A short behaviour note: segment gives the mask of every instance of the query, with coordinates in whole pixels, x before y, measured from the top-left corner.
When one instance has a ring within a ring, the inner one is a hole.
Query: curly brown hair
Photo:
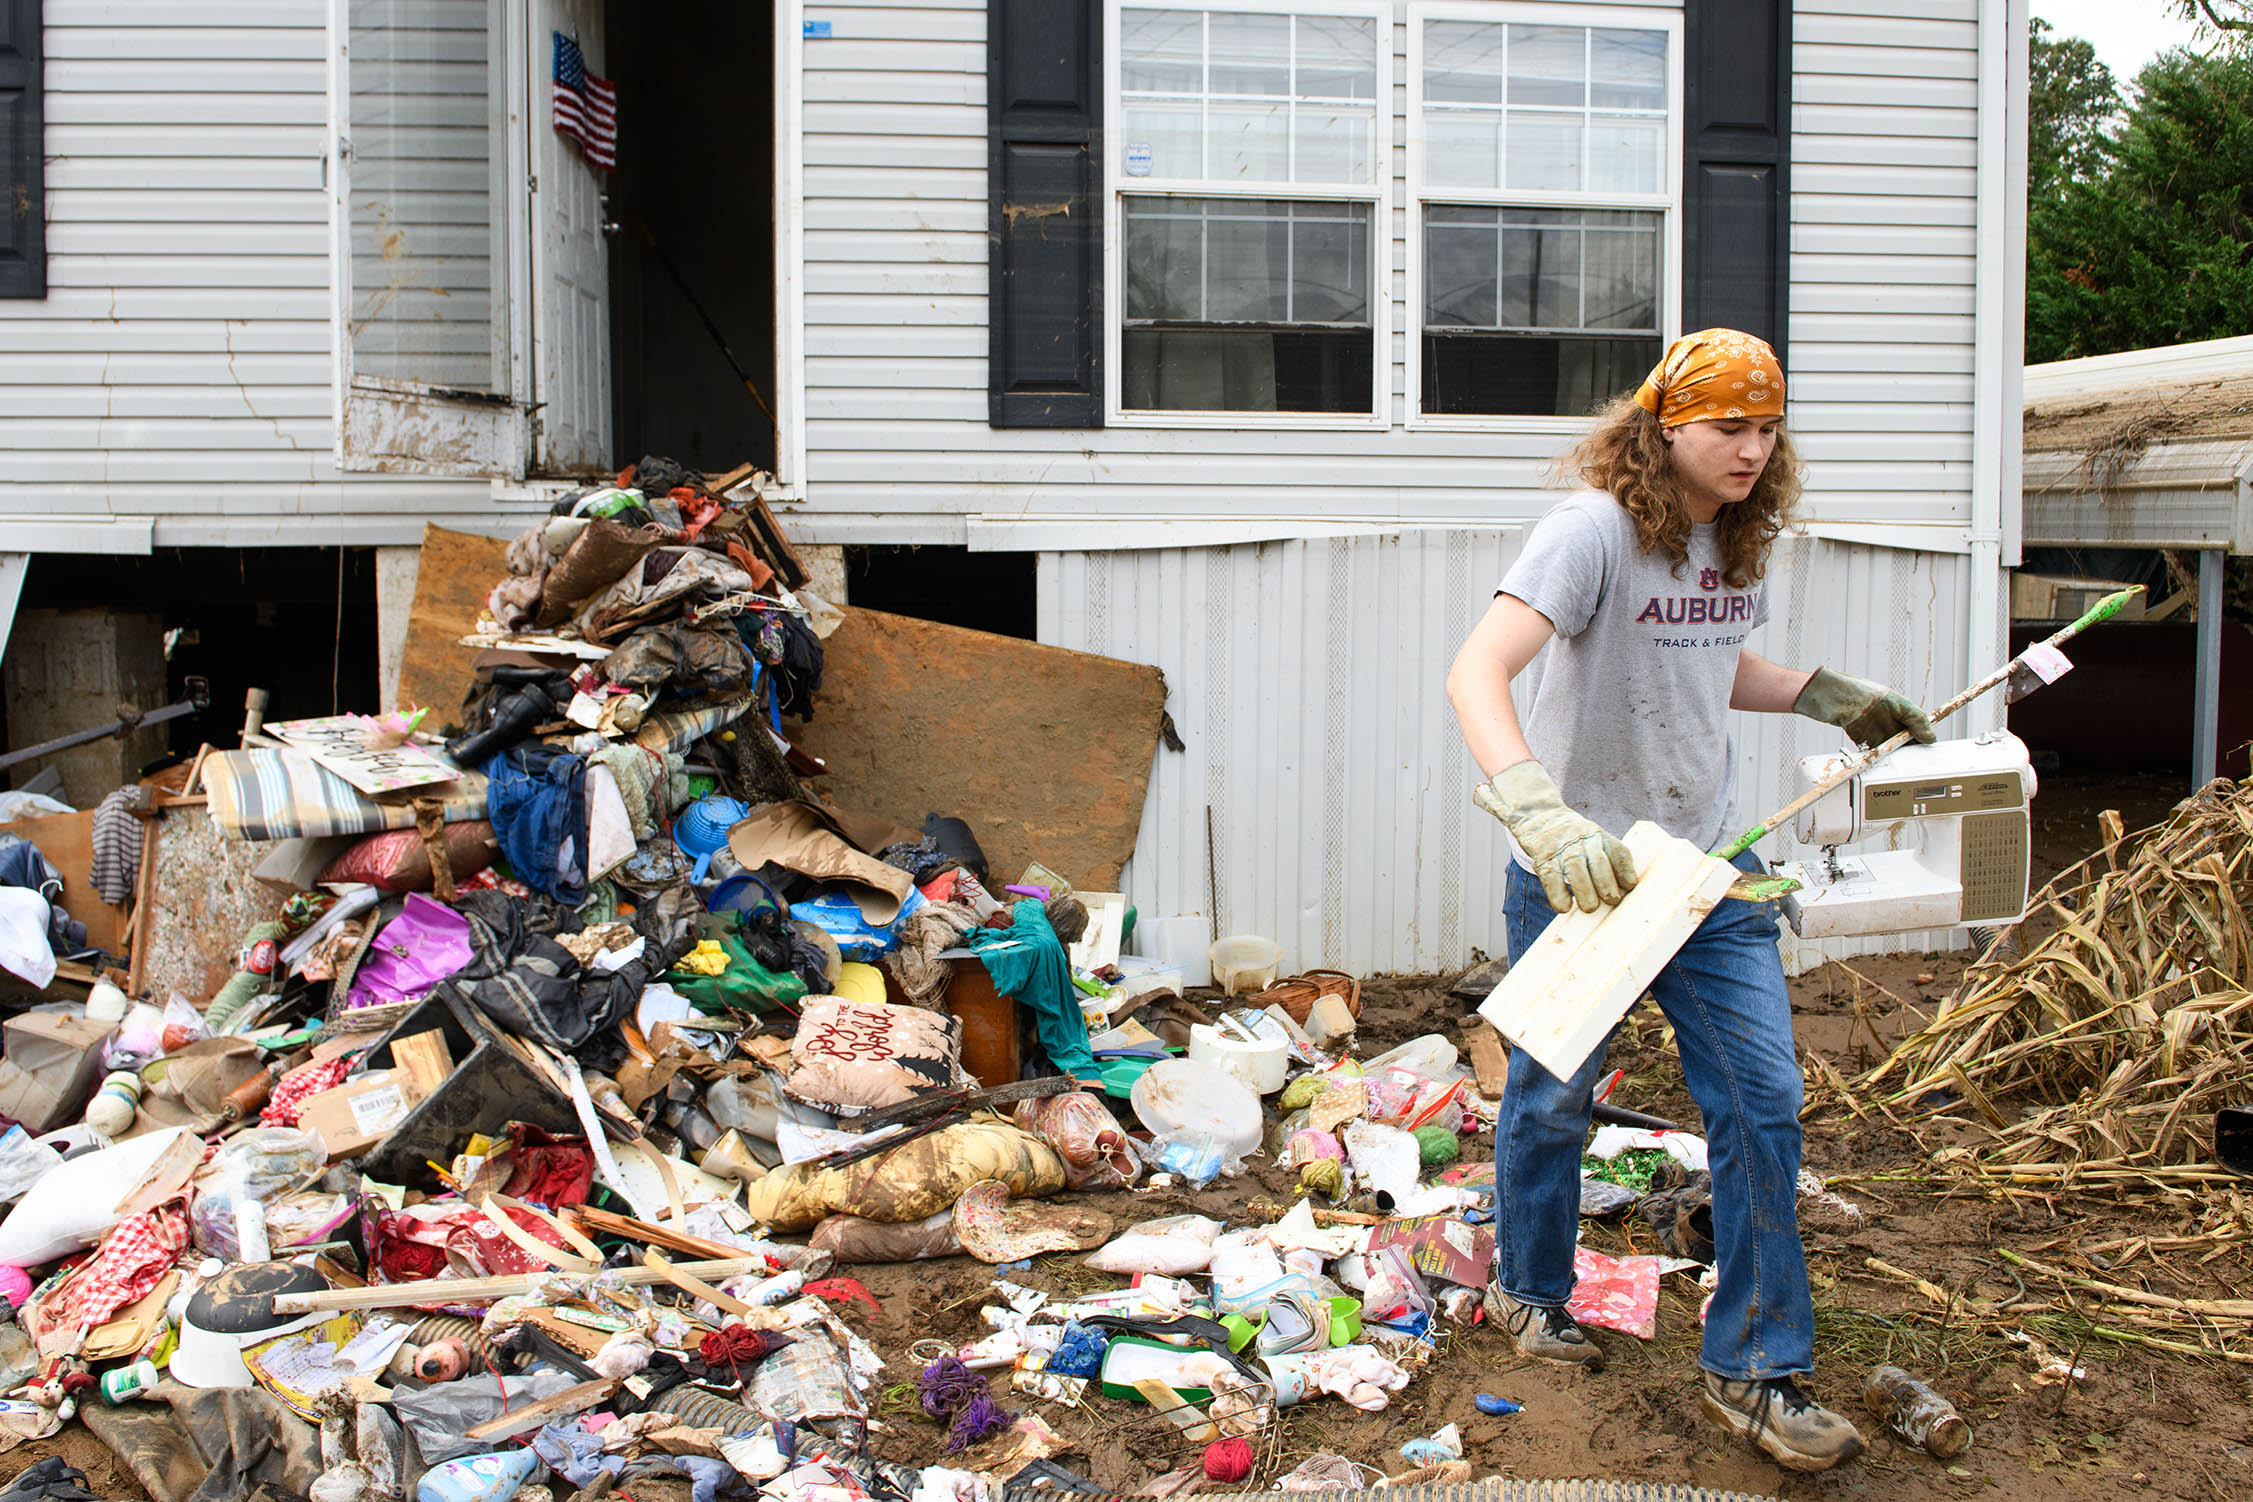
[[[1678,572],[1687,559],[1687,540],[1693,523],[1657,416],[1624,395],[1598,411],[1596,427],[1557,463],[1556,475],[1566,482],[1576,480],[1611,494],[1635,521],[1641,550],[1663,552]],[[1724,581],[1731,589],[1743,589],[1763,578],[1771,544],[1790,524],[1802,487],[1803,468],[1788,433],[1779,427],[1776,446],[1764,471],[1745,500],[1723,506],[1717,520]]]

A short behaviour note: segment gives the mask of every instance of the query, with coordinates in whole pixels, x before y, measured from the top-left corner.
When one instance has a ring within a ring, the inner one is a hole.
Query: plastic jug
[[[1412,1039],[1366,1062],[1362,1067],[1367,1075],[1376,1075],[1389,1068],[1403,1068],[1431,1077],[1445,1077],[1458,1068],[1459,1054],[1454,1044],[1440,1034],[1426,1034]]]
[[[458,1458],[444,1462],[424,1475],[417,1490],[418,1502],[507,1502],[542,1463],[531,1449],[519,1449]]]

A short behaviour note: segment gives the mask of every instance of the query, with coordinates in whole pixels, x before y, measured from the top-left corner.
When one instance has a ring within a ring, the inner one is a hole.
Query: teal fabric
[[[998,990],[1034,1012],[1040,1043],[1056,1069],[1090,1081],[1099,1077],[1071,974],[1066,948],[1053,929],[1039,900],[1023,899],[1014,903],[1010,928],[976,930],[968,937]]]

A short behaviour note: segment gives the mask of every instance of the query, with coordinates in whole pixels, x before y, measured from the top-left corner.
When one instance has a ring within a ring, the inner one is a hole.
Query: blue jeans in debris
[[[1811,1371],[1813,1322],[1810,1288],[1796,1221],[1803,1085],[1796,1059],[1773,906],[1722,900],[1649,988],[1674,1030],[1685,1080],[1702,1116],[1713,1182],[1712,1213],[1718,1284],[1704,1325],[1701,1366],[1730,1380],[1790,1376]],[[1580,1159],[1609,1041],[1568,1080],[1559,1080],[1521,1050],[1514,1050],[1496,1132],[1496,1232],[1498,1285],[1522,1304],[1561,1307],[1573,1288]],[[1536,877],[1513,864],[1507,876],[1505,911],[1509,955],[1515,963],[1554,917]],[[1764,870],[1749,851],[1736,861],[1747,872]]]

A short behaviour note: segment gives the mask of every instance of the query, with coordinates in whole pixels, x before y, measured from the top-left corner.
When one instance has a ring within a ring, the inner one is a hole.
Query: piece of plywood
[[[1581,1067],[1725,894],[1739,873],[1733,866],[1643,820],[1624,836],[1639,875],[1635,886],[1620,904],[1589,913],[1576,910],[1554,918],[1479,1008],[1479,1015],[1558,1078],[1569,1079]]]
[[[1476,1085],[1481,1096],[1490,1101],[1500,1101],[1506,1090],[1509,1061],[1509,1046],[1492,1027],[1481,1022],[1472,1022],[1466,1033],[1467,1050],[1472,1062]]]
[[[916,830],[931,811],[961,818],[971,826],[987,856],[996,892],[1037,859],[1082,889],[1115,890],[1139,828],[1166,699],[1162,673],[1151,666],[874,611],[853,609],[828,641],[814,718],[791,738],[831,768],[819,784],[821,794],[841,807],[877,814]]]
[[[425,525],[398,686],[398,704],[428,707],[431,727],[459,722],[463,698],[471,686],[477,649],[460,646],[457,639],[473,631],[492,588],[508,575],[505,540]]]
[[[94,889],[90,879],[93,811],[23,819],[0,826],[0,834],[19,836],[36,847],[63,877],[64,886],[60,904],[74,919],[86,925],[89,944],[122,959],[128,947],[124,936],[131,900],[114,908],[104,903]]]

